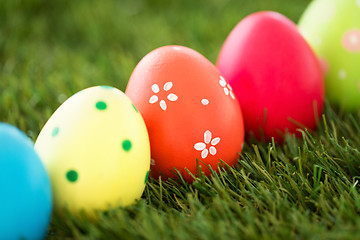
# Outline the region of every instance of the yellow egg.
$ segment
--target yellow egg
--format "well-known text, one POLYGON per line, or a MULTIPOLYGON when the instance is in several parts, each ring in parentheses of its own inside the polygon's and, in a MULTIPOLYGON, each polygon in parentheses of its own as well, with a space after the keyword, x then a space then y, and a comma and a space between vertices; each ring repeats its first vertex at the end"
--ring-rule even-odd
POLYGON ((150 151, 149 138, 145 124, 142 117, 128 97, 118 89, 106 86, 98 86, 83 90, 72 96, 59 107, 44 126, 36 141, 35 146, 49 173, 52 182, 55 210, 61 210, 66 206, 73 214, 82 209, 91 215, 97 210, 105 210, 110 207, 125 206, 132 204, 142 196, 148 176, 150 165, 150 151))

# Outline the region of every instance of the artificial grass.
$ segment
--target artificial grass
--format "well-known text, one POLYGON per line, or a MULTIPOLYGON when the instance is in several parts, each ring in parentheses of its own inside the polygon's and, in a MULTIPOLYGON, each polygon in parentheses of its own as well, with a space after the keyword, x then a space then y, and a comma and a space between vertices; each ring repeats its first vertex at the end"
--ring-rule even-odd
MULTIPOLYGON (((264 143, 248 139, 238 164, 234 168, 219 164, 219 172, 208 178, 200 174, 192 184, 174 180, 165 181, 150 179, 142 198, 134 206, 113 209, 101 214, 100 219, 94 222, 85 216, 79 219, 68 214, 54 215, 47 239, 240 239, 353 239, 360 235, 360 203, 358 182, 360 170, 360 111, 348 113, 326 103, 323 117, 316 132, 302 131, 302 139, 288 135, 284 144, 264 143)), ((305 0, 275 0, 221 1, 217 0, 183 1, 138 0, 128 1, 88 1, 2 0, 0 4, 0 121, 16 125, 34 140, 49 117, 64 100, 84 88, 96 85, 111 85, 124 91, 131 73, 139 60, 150 51, 163 45, 178 44, 193 48, 214 62, 224 40, 233 27, 245 16, 259 10, 277 10, 296 22, 309 2, 305 0)))
POLYGON ((125 208, 114 209, 102 214, 98 222, 74 218, 69 215, 54 220, 49 238, 60 238, 68 236, 80 239, 204 239, 354 239, 360 234, 360 202, 358 184, 360 158, 359 143, 359 123, 360 113, 342 115, 336 112, 327 104, 324 117, 317 132, 302 132, 303 138, 297 139, 288 135, 284 145, 253 142, 246 145, 238 165, 234 167, 219 164, 219 173, 214 172, 212 177, 206 177, 200 174, 192 185, 178 180, 165 181, 150 179, 146 187, 143 197, 136 205, 125 208))

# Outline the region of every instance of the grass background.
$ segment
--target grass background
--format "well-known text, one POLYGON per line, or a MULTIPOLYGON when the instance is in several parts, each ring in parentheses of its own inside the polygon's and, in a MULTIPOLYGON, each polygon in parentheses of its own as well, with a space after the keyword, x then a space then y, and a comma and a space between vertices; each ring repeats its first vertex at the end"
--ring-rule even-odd
MULTIPOLYGON (((358 185, 360 170, 360 111, 348 113, 326 103, 323 119, 316 132, 303 132, 303 138, 296 139, 288 135, 283 145, 248 140, 237 167, 219 166, 219 174, 215 173, 212 177, 199 176, 192 185, 172 180, 165 182, 152 179, 148 182, 142 198, 137 204, 126 208, 114 209, 100 215, 99 221, 93 222, 86 218, 77 219, 68 214, 53 217, 47 239, 240 239, 356 239, 360 234, 360 198, 358 185)), ((276 10, 296 22, 311 0, 201 0, 165 1, 159 0, 95 1, 1 0, 0 5, 0 121, 10 123, 18 127, 34 140, 47 120, 61 103, 76 92, 93 85, 111 85, 124 91, 133 69, 141 58, 155 48, 170 44, 183 45, 197 50, 214 63, 223 41, 234 26, 245 16, 259 10, 276 10)))

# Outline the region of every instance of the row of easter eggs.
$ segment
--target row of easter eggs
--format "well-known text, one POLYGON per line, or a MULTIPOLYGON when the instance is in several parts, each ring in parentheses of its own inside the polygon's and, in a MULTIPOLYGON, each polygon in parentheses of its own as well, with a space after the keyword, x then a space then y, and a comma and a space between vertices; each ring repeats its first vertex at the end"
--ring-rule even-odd
MULTIPOLYGON (((199 53, 186 47, 176 46, 165 46, 151 52, 140 61, 131 76, 125 94, 113 87, 103 86, 88 88, 74 95, 62 104, 45 125, 35 144, 36 153, 26 136, 9 125, 0 124, 0 166, 5 174, 0 174, 0 183, 5 197, 0 200, 0 222, 5 230, 0 232, 0 238, 11 239, 38 239, 45 234, 52 207, 51 191, 54 199, 54 210, 61 210, 66 207, 75 214, 81 209, 92 215, 94 210, 131 204, 142 195, 148 176, 151 164, 151 175, 156 178, 161 175, 173 177, 176 170, 190 183, 197 170, 197 158, 204 174, 210 174, 210 168, 216 170, 220 159, 230 165, 235 165, 242 150, 244 139, 244 123, 247 131, 253 133, 257 137, 269 140, 273 137, 280 143, 286 130, 293 134, 299 126, 314 129, 322 110, 324 94, 323 75, 317 59, 309 46, 299 33, 295 25, 284 16, 273 12, 260 12, 248 16, 237 25, 226 40, 220 53, 216 67, 199 53)), ((314 2, 305 14, 300 25, 302 32, 306 32, 310 42, 319 55, 326 58, 328 68, 337 69, 336 58, 347 59, 344 63, 347 70, 343 75, 348 85, 341 87, 329 70, 326 80, 328 94, 330 99, 351 109, 357 106, 359 95, 350 83, 355 77, 354 60, 358 51, 356 26, 351 25, 355 20, 342 23, 341 11, 351 12, 353 19, 360 16, 356 1, 319 0, 314 2), (323 25, 334 23, 341 25, 335 31, 345 33, 339 48, 335 43, 327 45, 326 41, 336 41, 335 34, 318 30, 312 22, 321 12, 324 3, 331 3, 335 10, 331 13, 333 21, 326 20, 318 29, 329 28, 323 25), (330 45, 337 56, 325 55, 325 47, 330 45), (324 44, 312 43, 311 39, 317 39, 320 35, 324 44), (351 85, 351 91, 342 90, 351 85)))

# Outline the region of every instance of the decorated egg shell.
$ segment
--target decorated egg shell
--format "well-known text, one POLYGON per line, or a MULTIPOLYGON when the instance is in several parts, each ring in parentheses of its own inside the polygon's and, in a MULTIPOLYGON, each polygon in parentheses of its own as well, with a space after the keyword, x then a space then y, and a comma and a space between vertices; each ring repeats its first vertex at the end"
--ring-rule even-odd
POLYGON ((0 239, 41 239, 45 238, 51 215, 52 207, 52 197, 50 180, 45 168, 34 148, 33 144, 29 138, 17 128, 8 124, 0 123, 0 188, 1 192, 0 203, 0 239))
POLYGON ((315 129, 317 120, 322 112, 324 95, 324 87, 322 71, 316 57, 310 47, 297 30, 296 25, 284 16, 275 12, 264 11, 252 14, 243 19, 231 32, 224 43, 217 60, 217 65, 220 71, 232 87, 240 103, 244 117, 245 131, 262 140, 270 141, 272 137, 277 141, 281 142, 284 138, 284 132, 295 133, 298 128, 315 129))
POLYGON ((359 65, 360 59, 360 1, 354 0, 314 0, 308 7, 301 18, 299 24, 299 29, 318 55, 324 71, 325 77, 326 95, 330 102, 347 110, 354 110, 360 107, 360 69, 359 65))
POLYGON ((231 166, 237 163, 244 139, 244 130, 241 110, 238 102, 230 86, 212 63, 196 51, 182 46, 164 46, 149 53, 138 63, 129 80, 126 93, 132 100, 143 116, 149 133, 152 157, 151 170, 151 176, 157 178, 161 175, 168 177, 176 177, 175 170, 179 171, 186 181, 191 182, 194 178, 187 172, 189 171, 196 176, 197 170, 197 159, 202 170, 205 174, 210 175, 209 164, 213 170, 217 170, 219 158, 231 166))
POLYGON ((35 146, 49 171, 53 188, 55 210, 61 210, 65 207, 75 214, 82 209, 92 217, 95 210, 105 210, 110 207, 125 206, 132 204, 141 197, 148 177, 150 165, 150 150, 148 133, 142 117, 128 97, 118 89, 106 86, 98 86, 85 89, 72 96, 61 105, 46 123, 37 139, 35 146))

